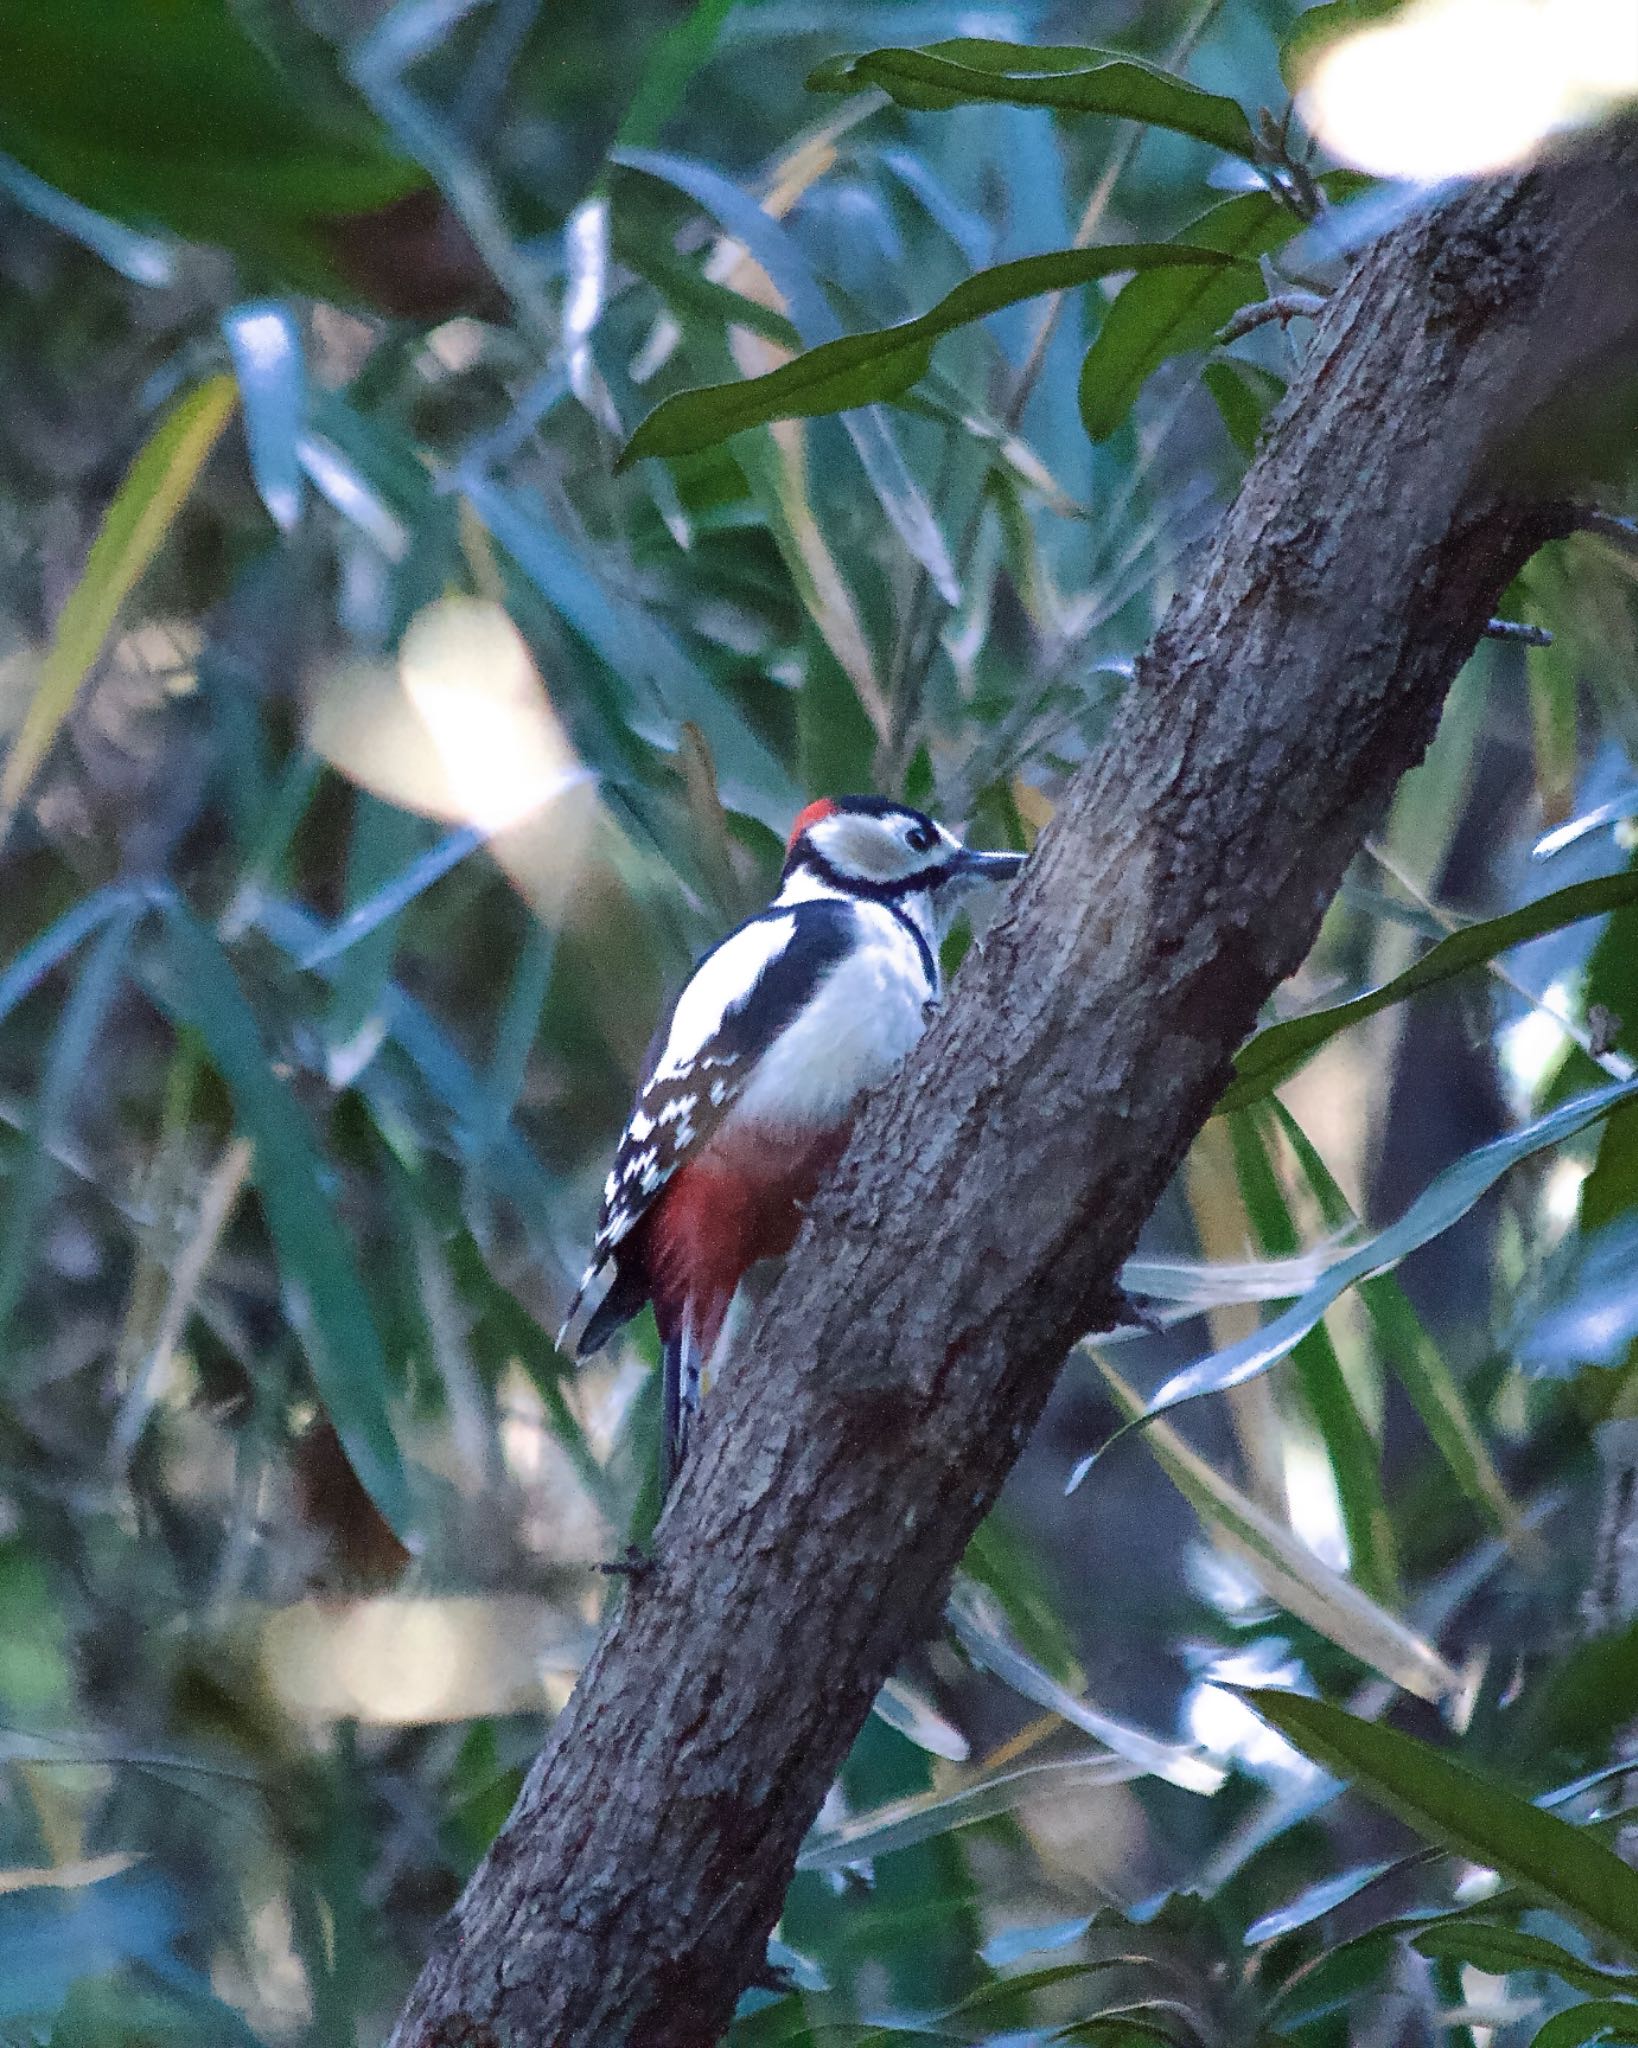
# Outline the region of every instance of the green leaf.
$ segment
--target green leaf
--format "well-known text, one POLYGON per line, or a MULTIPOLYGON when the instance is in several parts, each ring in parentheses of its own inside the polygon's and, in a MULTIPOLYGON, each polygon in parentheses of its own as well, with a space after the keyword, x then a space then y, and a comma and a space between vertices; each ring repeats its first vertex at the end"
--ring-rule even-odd
POLYGON ((920 111, 943 111, 974 103, 1046 107, 1063 112, 1131 119, 1185 134, 1248 160, 1256 160, 1256 143, 1245 113, 1236 101, 1190 84, 1146 62, 1106 50, 1069 46, 1028 46, 987 39, 954 38, 919 49, 893 48, 833 57, 808 76, 809 90, 832 92, 878 87, 903 107, 920 111))
MULTIPOLYGON (((1611 1744, 1632 1719, 1632 1700, 1638 1696, 1638 1621, 1575 1645, 1561 1663, 1544 1675, 1521 1707, 1522 1727, 1519 1738, 1533 1755, 1570 1755, 1579 1760, 1594 1760, 1609 1753, 1611 1744)), ((1619 1423, 1607 1427, 1624 1430, 1631 1425, 1619 1423)))
MULTIPOLYGON (((1378 1447, 1357 1406, 1322 1319, 1292 1350, 1293 1366, 1307 1406, 1320 1433, 1335 1480, 1347 1538, 1351 1574, 1368 1594, 1389 1607, 1398 1604, 1398 1578, 1393 1531, 1382 1489, 1378 1447)), ((1253 1234, 1264 1257, 1288 1257, 1299 1249, 1299 1234, 1254 1119, 1242 1114, 1228 1119, 1237 1180, 1253 1234)))
POLYGON ((1575 1989, 1591 1992, 1610 1990, 1638 1991, 1638 1975, 1604 1969, 1571 1954, 1558 1943, 1517 1929, 1464 1920, 1437 1924, 1414 1937, 1411 1946, 1428 1958, 1454 1959, 1495 1975, 1526 1971, 1542 1971, 1556 1975, 1575 1989))
POLYGON ((287 1316, 307 1356, 318 1392, 361 1484, 396 1535, 412 1542, 412 1506, 409 1482, 390 1420, 386 1359, 348 1239, 335 1215, 305 1119, 273 1071, 256 1016, 216 939, 180 903, 165 904, 167 946, 151 978, 159 1001, 171 1015, 194 1030, 231 1096, 239 1125, 254 1147, 252 1173, 278 1261, 287 1316))
POLYGON ((1340 1004, 1271 1026, 1253 1037, 1235 1057, 1235 1078, 1218 1103, 1219 1112, 1238 1109, 1265 1096, 1339 1032, 1423 990, 1439 985, 1522 944, 1580 921, 1638 903, 1638 869, 1571 885, 1504 915, 1469 926, 1438 942, 1408 969, 1380 987, 1340 1004))
POLYGON ((144 906, 130 898, 114 907, 78 977, 53 1034, 31 1122, 31 1146, 8 1191, 0 1240, 0 1350, 4 1350, 4 1336, 28 1279, 34 1248, 34 1234, 56 1178, 56 1156, 67 1134, 64 1128, 78 1090, 86 1082, 99 1034, 118 989, 122 968, 144 906))
POLYGON ((1014 1691, 1086 1732, 1138 1768, 1188 1791, 1210 1796, 1222 1788, 1227 1773, 1197 1750, 1168 1743, 1115 1718, 1059 1683, 1010 1637, 998 1601, 973 1579, 962 1576, 957 1581, 946 1607, 946 1621, 974 1664, 992 1673, 1014 1691))
POLYGON ((710 278, 671 250, 668 240, 657 227, 645 221, 641 233, 622 214, 615 219, 612 250, 622 263, 647 280, 679 316, 690 315, 724 332, 738 326, 793 352, 802 346, 799 335, 789 318, 710 278))
POLYGON ((1437 1176, 1396 1222, 1337 1260, 1296 1303, 1260 1330, 1172 1375, 1152 1397, 1144 1419, 1208 1393, 1219 1393, 1248 1382, 1285 1357, 1348 1287, 1388 1270, 1459 1221, 1503 1175, 1524 1160, 1579 1133, 1638 1095, 1638 1078, 1580 1096, 1505 1137, 1474 1149, 1437 1176))
POLYGON ((327 290, 337 275, 325 231, 350 217, 367 216, 431 185, 423 168, 392 145, 341 84, 329 49, 311 33, 281 32, 278 62, 247 30, 231 0, 168 0, 160 8, 127 0, 78 0, 74 7, 30 6, 7 10, 5 64, 0 69, 0 147, 38 176, 88 207, 138 227, 162 226, 183 237, 229 248, 278 281, 327 290))
POLYGON ((1300 14, 1282 42, 1279 59, 1282 80, 1293 95, 1300 90, 1316 56, 1328 44, 1371 24, 1398 10, 1403 0, 1323 0, 1323 4, 1311 7, 1300 14))
MULTIPOLYGON (((1433 1443, 1464 1492, 1512 1541, 1522 1533, 1518 1512, 1501 1479, 1461 1388, 1395 1274, 1382 1273, 1360 1282, 1360 1293, 1375 1335, 1378 1356, 1400 1381, 1433 1443)), ((1358 1220, 1320 1155, 1284 1105, 1276 1101, 1273 1109, 1331 1231, 1353 1227, 1358 1220)))
POLYGON ((0 838, 6 833, 29 782, 75 702, 80 687, 104 649, 122 607, 166 537, 234 408, 237 395, 234 378, 222 373, 183 396, 163 418, 133 462, 101 524, 80 578, 64 605, 33 696, 0 773, 0 838))
POLYGON ((1325 1702, 1271 1689, 1244 1689, 1239 1695, 1309 1758, 1350 1783, 1429 1840, 1495 1870, 1547 1905, 1563 1912, 1595 1936, 1638 1953, 1638 1874, 1598 1839, 1416 1738, 1349 1714, 1325 1702))
POLYGON ((97 889, 77 902, 0 971, 0 1022, 35 990, 44 978, 76 949, 85 938, 125 908, 141 901, 141 892, 124 883, 97 889))
POLYGON ((624 692, 626 722, 649 743, 675 752, 684 720, 702 731, 716 760, 723 801, 781 833, 801 800, 796 784, 774 753, 661 620, 594 562, 571 534, 548 523, 544 508, 487 480, 473 479, 466 491, 474 511, 570 630, 596 654, 624 692))
POLYGON ((1033 1798, 1062 1798, 1076 1788, 1123 1783, 1144 1775, 1141 1767, 1100 1749, 1094 1753, 978 1772, 931 1792, 915 1794, 852 1816, 831 1827, 816 1827, 809 1835, 796 1862, 799 1871, 835 1870, 899 1850, 1016 1809, 1033 1798))
MULTIPOLYGON (((643 420, 620 455, 619 468, 647 456, 675 456, 699 452, 744 429, 791 417, 814 417, 900 396, 926 372, 933 344, 945 334, 1022 300, 1126 271, 1199 266, 1215 271, 1235 263, 1233 255, 1180 242, 1055 251, 995 266, 965 280, 925 314, 903 323, 827 341, 760 377, 673 394, 643 420)), ((1259 288, 1253 272, 1246 295, 1259 288)))
MULTIPOLYGON (((1217 1471, 1164 1422, 1147 1426, 1143 1439, 1154 1458, 1216 1536, 1231 1548, 1270 1597, 1299 1619, 1394 1684, 1425 1699, 1437 1700, 1457 1690, 1459 1677, 1431 1645, 1347 1579, 1328 1567, 1292 1532, 1217 1471)), ((1142 1399, 1101 1356, 1096 1363, 1122 1411, 1130 1418, 1142 1412, 1142 1399)), ((1071 1491, 1091 1463, 1083 1460, 1070 1481, 1071 1491)))
POLYGON ((75 239, 132 282, 145 285, 169 285, 175 273, 174 246, 166 239, 140 232, 89 207, 50 184, 7 155, 0 153, 0 188, 40 220, 75 239))
POLYGON ((1281 247, 1299 231, 1302 222, 1266 192, 1253 192, 1218 203, 1181 230, 1178 240, 1190 246, 1218 251, 1233 264, 1218 270, 1156 271, 1130 281, 1106 310, 1099 330, 1082 364, 1079 404, 1086 431, 1096 442, 1108 439, 1124 421, 1143 384, 1163 360, 1187 350, 1209 346, 1232 313, 1261 294, 1264 285, 1256 259, 1281 247))
POLYGON ((1254 364, 1226 357, 1207 363, 1201 376, 1219 411, 1230 438, 1238 451, 1248 457, 1254 453, 1269 409, 1285 394, 1286 386, 1282 379, 1254 364))
POLYGON ((246 441, 252 474, 266 509, 282 532, 291 532, 300 520, 305 487, 298 447, 308 413, 308 382, 300 327, 290 311, 276 302, 266 300, 235 306, 223 318, 222 327, 232 358, 242 400, 246 441))
MULTIPOLYGON (((1599 936, 1588 960, 1582 995, 1589 1012, 1596 1004, 1615 1020, 1615 1044, 1626 1054, 1638 1053, 1638 909, 1630 903, 1618 909, 1599 936)), ((1614 1119, 1606 1129, 1591 1173, 1582 1184, 1578 1218, 1584 1232, 1599 1229, 1638 1208, 1638 1113, 1630 1111, 1614 1119)), ((1632 857, 1623 879, 1638 886, 1638 857, 1632 857)))
MULTIPOLYGON (((623 149, 613 158, 621 167, 672 185, 706 209, 765 272, 809 349, 843 339, 836 316, 803 247, 753 196, 709 166, 691 158, 668 153, 623 149)), ((931 507, 904 458, 889 422, 877 410, 849 410, 843 426, 888 522, 952 609, 960 603, 960 587, 946 542, 931 507)))
POLYGON ((1638 2004, 1627 2001, 1604 1999, 1587 2002, 1551 2017, 1534 2035, 1530 2048, 1582 2048, 1582 2044, 1608 2039, 1626 2042, 1638 2041, 1638 2004))
POLYGON ((697 0, 687 14, 659 37, 647 57, 637 89, 621 123, 616 142, 625 146, 647 146, 656 142, 668 116, 676 109, 693 77, 710 58, 723 25, 737 0, 697 0))

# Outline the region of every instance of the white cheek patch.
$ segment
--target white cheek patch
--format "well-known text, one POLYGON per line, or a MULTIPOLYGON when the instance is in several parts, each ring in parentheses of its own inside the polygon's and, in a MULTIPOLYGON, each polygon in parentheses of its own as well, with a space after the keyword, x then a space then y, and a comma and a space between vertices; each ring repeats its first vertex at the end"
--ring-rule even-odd
POLYGON ((898 827, 882 819, 844 813, 825 819, 810 829, 810 837, 821 856, 838 870, 876 881, 896 881, 925 863, 926 856, 912 853, 906 846, 898 827))

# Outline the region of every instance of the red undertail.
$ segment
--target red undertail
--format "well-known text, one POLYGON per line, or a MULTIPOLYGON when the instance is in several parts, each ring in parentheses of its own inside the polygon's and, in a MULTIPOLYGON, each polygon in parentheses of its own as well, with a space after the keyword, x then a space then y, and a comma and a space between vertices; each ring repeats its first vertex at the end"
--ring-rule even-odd
POLYGON ((761 1259, 786 1253, 798 1234, 803 1208, 845 1147, 849 1126, 799 1134, 754 1126, 722 1134, 673 1176, 645 1220, 645 1265, 665 1357, 667 1474, 679 1463, 699 1393, 699 1378, 720 1335, 730 1303, 746 1271, 761 1259))

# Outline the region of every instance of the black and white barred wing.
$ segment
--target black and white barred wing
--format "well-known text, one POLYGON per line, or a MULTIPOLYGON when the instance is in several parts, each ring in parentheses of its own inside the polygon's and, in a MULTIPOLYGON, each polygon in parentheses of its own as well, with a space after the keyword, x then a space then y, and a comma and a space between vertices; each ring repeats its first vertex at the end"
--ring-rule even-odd
MULTIPOLYGON (((850 945, 852 936, 846 912, 826 901, 764 913, 738 928, 702 960, 677 1002, 662 1044, 637 1096, 605 1185, 594 1245, 565 1328, 622 1244, 680 1166, 709 1140, 767 1052, 850 945)), ((641 1305, 642 1292, 627 1303, 618 1279, 581 1334, 580 1353, 590 1351, 641 1305)))

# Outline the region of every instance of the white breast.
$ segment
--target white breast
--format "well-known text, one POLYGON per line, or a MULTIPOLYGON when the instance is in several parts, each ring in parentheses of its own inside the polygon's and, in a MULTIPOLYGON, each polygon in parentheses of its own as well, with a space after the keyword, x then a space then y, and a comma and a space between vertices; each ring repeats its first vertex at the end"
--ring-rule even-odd
POLYGON ((926 1028, 928 1006, 939 993, 929 986, 920 948, 901 920, 878 904, 858 906, 861 941, 830 973, 816 996, 770 1045, 744 1086, 724 1127, 745 1121, 833 1126, 850 1118, 866 1093, 883 1083, 902 1062, 926 1028))

